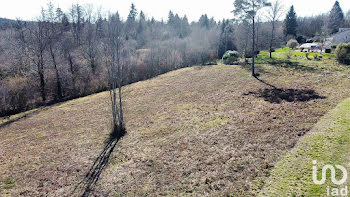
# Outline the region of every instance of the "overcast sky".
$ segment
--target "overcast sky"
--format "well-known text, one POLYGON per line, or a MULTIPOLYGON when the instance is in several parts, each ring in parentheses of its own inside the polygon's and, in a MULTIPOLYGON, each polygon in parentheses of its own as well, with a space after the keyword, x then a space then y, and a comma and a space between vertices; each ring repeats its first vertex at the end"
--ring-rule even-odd
MULTIPOLYGON (((138 10, 143 10, 148 17, 154 17, 157 19, 167 19, 169 10, 173 10, 173 12, 178 13, 182 16, 182 15, 186 14, 190 21, 197 20, 203 13, 207 13, 211 17, 213 16, 215 19, 230 18, 234 17, 230 11, 234 9, 233 4, 234 0, 201 0, 203 1, 195 0, 51 0, 55 6, 60 6, 63 10, 67 10, 74 3, 78 3, 83 5, 88 4, 92 4, 95 8, 102 7, 102 10, 114 12, 118 11, 124 19, 127 17, 131 3, 134 2, 138 10)), ((49 1, 47 0, 3 0, 0 4, 0 17, 13 19, 20 18, 26 20, 32 20, 40 14, 41 7, 46 5, 49 1)), ((280 0, 285 6, 287 11, 292 4, 294 5, 298 16, 309 16, 330 11, 335 1, 331 0, 280 0)), ((341 6, 345 14, 350 8, 350 0, 339 0, 341 6)))

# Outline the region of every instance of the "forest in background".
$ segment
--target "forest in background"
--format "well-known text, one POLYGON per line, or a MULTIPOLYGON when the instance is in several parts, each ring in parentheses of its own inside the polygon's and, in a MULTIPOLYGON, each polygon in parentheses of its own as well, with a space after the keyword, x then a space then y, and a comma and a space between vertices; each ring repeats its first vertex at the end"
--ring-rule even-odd
MULTIPOLYGON (((94 10, 92 6, 75 4, 66 12, 50 3, 41 11, 40 17, 33 21, 21 21, 23 20, 1 22, 0 41, 0 116, 10 115, 42 105, 58 102, 103 91, 109 89, 108 70, 107 65, 109 60, 108 53, 109 36, 112 31, 118 31, 122 51, 121 62, 123 66, 123 85, 147 79, 175 69, 196 65, 214 64, 227 50, 236 50, 243 56, 249 57, 252 53, 251 44, 251 24, 249 20, 240 21, 232 19, 225 19, 218 21, 203 14, 199 20, 190 23, 186 16, 181 16, 170 11, 168 21, 159 21, 152 18, 148 18, 132 4, 129 15, 124 21, 118 13, 103 13, 99 10, 94 10)), ((257 17, 255 28, 257 33, 255 42, 257 51, 268 49, 271 41, 273 48, 284 46, 289 39, 289 35, 285 35, 283 22, 279 20, 274 21, 275 26, 273 31, 270 17, 261 15, 257 17)), ((318 16, 297 18, 297 33, 295 37, 299 42, 312 38, 321 40, 325 36, 331 34, 327 29, 328 14, 323 14, 318 16)), ((342 27, 349 26, 349 13, 348 13, 342 27)), ((282 19, 286 12, 282 12, 282 19)))

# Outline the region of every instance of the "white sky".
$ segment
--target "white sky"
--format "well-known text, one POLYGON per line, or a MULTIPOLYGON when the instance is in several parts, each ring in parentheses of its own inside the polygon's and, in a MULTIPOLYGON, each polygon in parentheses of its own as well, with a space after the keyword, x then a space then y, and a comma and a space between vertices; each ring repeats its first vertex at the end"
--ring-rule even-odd
MULTIPOLYGON (((166 20, 170 9, 175 13, 182 15, 186 14, 190 21, 197 20, 202 14, 206 13, 211 17, 213 16, 215 19, 230 18, 234 17, 230 11, 234 9, 233 4, 234 0, 201 0, 203 1, 195 0, 51 0, 55 6, 59 6, 66 12, 73 3, 86 4, 93 4, 94 8, 102 7, 102 10, 114 12, 118 11, 124 19, 127 17, 131 3, 134 2, 138 11, 143 10, 146 14, 147 17, 153 17, 166 20)), ((25 20, 29 20, 33 19, 39 15, 42 6, 46 6, 49 0, 1 0, 0 7, 0 17, 13 19, 20 18, 25 20)), ((328 12, 334 4, 335 0, 280 0, 285 6, 286 11, 293 3, 294 5, 298 16, 309 16, 318 14, 328 12)), ((345 14, 350 8, 350 0, 339 0, 341 6, 345 14)))

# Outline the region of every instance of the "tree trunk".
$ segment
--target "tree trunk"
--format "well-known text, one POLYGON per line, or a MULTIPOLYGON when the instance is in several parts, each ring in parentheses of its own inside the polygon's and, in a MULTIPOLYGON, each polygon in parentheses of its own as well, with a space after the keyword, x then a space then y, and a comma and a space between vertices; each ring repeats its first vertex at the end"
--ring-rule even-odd
POLYGON ((269 49, 270 55, 270 59, 272 59, 272 50, 274 39, 275 24, 274 20, 272 23, 272 28, 271 37, 269 49))
POLYGON ((118 41, 117 50, 117 54, 118 72, 118 81, 119 99, 119 124, 121 131, 124 131, 125 128, 124 127, 123 110, 122 99, 122 81, 123 83, 122 76, 122 71, 120 58, 120 44, 118 41))
POLYGON ((37 65, 38 69, 38 71, 40 82, 40 89, 42 100, 44 103, 46 100, 46 95, 45 86, 44 71, 44 67, 43 56, 42 51, 39 58, 39 61, 37 65))
POLYGON ((56 75, 56 79, 57 93, 58 99, 61 99, 63 95, 62 92, 62 88, 59 74, 57 66, 57 62, 56 61, 54 52, 52 47, 50 44, 50 52, 53 64, 55 69, 56 75))
POLYGON ((76 81, 75 72, 73 66, 74 65, 72 56, 71 55, 69 51, 68 54, 68 60, 70 68, 70 69, 72 76, 73 89, 75 92, 75 87, 76 81))
POLYGON ((252 51, 253 49, 252 60, 252 76, 256 77, 255 76, 255 17, 253 17, 253 24, 252 22, 253 30, 253 45, 252 49, 253 47, 252 51))

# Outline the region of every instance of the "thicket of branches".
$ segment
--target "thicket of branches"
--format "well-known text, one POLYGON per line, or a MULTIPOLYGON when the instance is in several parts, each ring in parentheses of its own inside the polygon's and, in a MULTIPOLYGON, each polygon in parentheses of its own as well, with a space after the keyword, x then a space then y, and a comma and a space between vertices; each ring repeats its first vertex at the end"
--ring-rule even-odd
POLYGON ((147 79, 172 70, 192 65, 205 64, 218 57, 218 52, 223 53, 222 47, 228 50, 234 47, 227 25, 228 21, 218 23, 206 15, 202 16, 199 21, 190 24, 186 16, 181 17, 177 14, 170 12, 168 21, 158 21, 152 18, 147 18, 142 11, 138 12, 133 4, 126 20, 122 20, 118 13, 102 13, 94 10, 89 6, 74 5, 68 12, 64 12, 59 8, 55 8, 51 3, 41 11, 41 16, 31 23, 19 20, 3 27, 0 33, 1 48, 0 53, 0 116, 19 112, 39 105, 78 97, 110 89, 110 83, 109 78, 111 51, 110 45, 111 31, 119 31, 119 38, 123 44, 121 50, 127 51, 127 55, 123 54, 123 80, 119 83, 123 85, 147 79))

